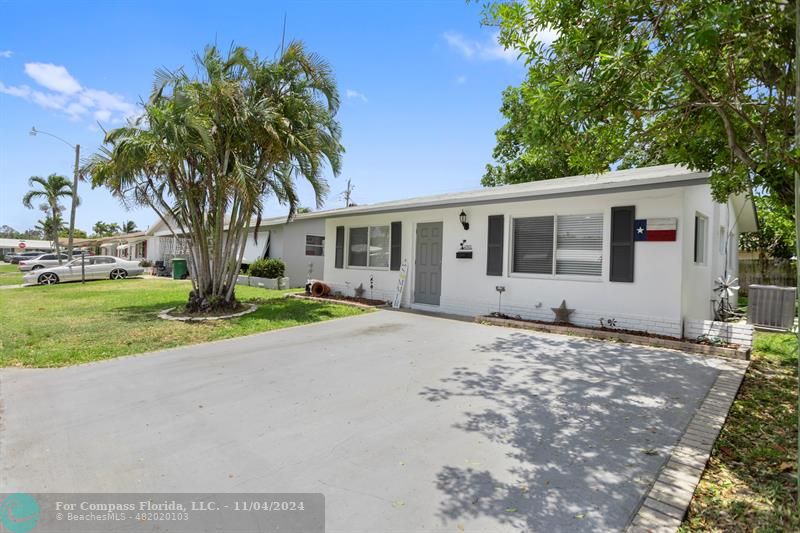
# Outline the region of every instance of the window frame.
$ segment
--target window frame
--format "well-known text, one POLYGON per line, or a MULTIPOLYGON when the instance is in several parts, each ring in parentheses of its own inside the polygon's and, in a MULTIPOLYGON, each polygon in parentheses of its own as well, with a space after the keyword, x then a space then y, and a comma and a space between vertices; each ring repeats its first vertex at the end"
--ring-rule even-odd
POLYGON ((515 278, 595 282, 603 282, 607 271, 606 260, 608 241, 606 234, 608 218, 606 208, 601 211, 592 210, 556 213, 550 212, 538 214, 511 215, 507 216, 508 251, 506 259, 508 263, 508 270, 507 277, 515 278), (558 217, 565 215, 600 215, 602 219, 602 226, 600 258, 601 269, 599 275, 557 274, 558 217), (514 253, 515 249, 514 234, 514 220, 521 218, 530 218, 533 217, 553 217, 552 268, 550 274, 527 273, 514 271, 514 253))
POLYGON ((325 235, 315 234, 305 234, 304 239, 304 253, 305 257, 324 257, 325 255, 324 251, 325 245, 325 235), (317 237, 322 239, 322 243, 318 245, 316 244, 308 244, 308 237, 317 237), (308 248, 309 246, 320 249, 321 253, 317 255, 315 254, 308 254, 308 248))
POLYGON ((693 234, 693 264, 696 266, 707 266, 709 254, 708 246, 709 242, 709 217, 700 212, 695 212, 693 234), (704 225, 703 237, 702 244, 703 242, 702 257, 698 262, 698 220, 702 220, 704 225))
POLYGON ((345 237, 345 268, 357 270, 371 270, 386 271, 390 270, 391 262, 391 222, 386 224, 373 224, 346 226, 345 237), (387 248, 389 259, 387 266, 369 266, 370 256, 369 251, 371 240, 371 233, 370 229, 374 227, 383 227, 387 228, 388 239, 387 248), (350 238, 352 229, 364 229, 365 227, 367 231, 367 243, 366 260, 367 264, 364 266, 350 264, 350 238))

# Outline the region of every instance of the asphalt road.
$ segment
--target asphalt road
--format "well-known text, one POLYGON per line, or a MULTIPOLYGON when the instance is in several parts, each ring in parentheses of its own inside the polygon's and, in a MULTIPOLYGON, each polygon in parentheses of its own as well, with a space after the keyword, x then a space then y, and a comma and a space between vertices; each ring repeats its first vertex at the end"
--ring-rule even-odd
POLYGON ((327 531, 577 531, 619 530, 625 527, 724 362, 674 352, 495 327, 399 312, 381 312, 247 337, 61 369, 0 369, 0 492, 320 492, 325 495, 327 531))

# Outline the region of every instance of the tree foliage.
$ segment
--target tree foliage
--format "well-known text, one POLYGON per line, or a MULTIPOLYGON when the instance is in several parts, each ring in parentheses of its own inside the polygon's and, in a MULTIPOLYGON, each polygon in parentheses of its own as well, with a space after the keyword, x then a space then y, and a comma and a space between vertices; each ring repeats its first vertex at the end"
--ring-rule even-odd
POLYGON ((739 250, 762 253, 766 259, 770 258, 777 259, 789 259, 795 254, 796 242, 795 226, 793 220, 794 213, 793 209, 774 201, 768 196, 754 196, 754 202, 759 216, 759 228, 757 232, 744 233, 740 235, 739 250))
POLYGON ((107 223, 103 221, 98 221, 92 226, 93 237, 109 237, 120 233, 121 231, 120 226, 116 223, 107 223))
POLYGON ((604 171, 620 161, 623 167, 659 163, 680 163, 712 174, 712 189, 718 199, 756 187, 766 190, 785 206, 793 204, 792 166, 798 162, 798 151, 792 147, 794 88, 792 69, 794 38, 794 4, 779 1, 715 0, 588 2, 581 0, 517 0, 490 4, 484 11, 486 23, 500 26, 500 43, 519 51, 529 70, 522 86, 505 91, 502 110, 508 121, 497 133, 496 166, 489 166, 483 182, 487 185, 544 179, 580 172, 604 171), (537 36, 547 32, 558 36, 551 44, 537 36))
POLYGON ((340 167, 340 129, 335 117, 340 100, 329 64, 297 42, 290 43, 274 60, 265 60, 241 47, 232 48, 225 57, 212 45, 196 58, 197 74, 191 77, 183 71, 157 70, 151 96, 145 104, 142 117, 134 124, 111 131, 105 136, 106 149, 92 158, 87 168, 95 185, 103 185, 128 202, 152 207, 174 235, 188 238, 193 289, 187 307, 191 312, 235 306, 234 288, 249 230, 257 231, 264 209, 264 199, 271 195, 288 206, 289 218, 293 217, 300 202, 296 186, 297 176, 311 183, 319 207, 328 189, 322 174, 328 164, 336 174, 340 167))
POLYGON ((48 214, 44 220, 39 222, 37 229, 41 230, 46 237, 53 240, 56 253, 60 253, 59 230, 63 222, 61 215, 62 207, 59 202, 63 198, 72 198, 73 192, 72 184, 66 177, 56 174, 51 174, 46 178, 35 176, 29 177, 29 186, 32 187, 23 197, 22 201, 24 206, 30 209, 34 208, 32 200, 41 199, 45 202, 41 207, 48 214))

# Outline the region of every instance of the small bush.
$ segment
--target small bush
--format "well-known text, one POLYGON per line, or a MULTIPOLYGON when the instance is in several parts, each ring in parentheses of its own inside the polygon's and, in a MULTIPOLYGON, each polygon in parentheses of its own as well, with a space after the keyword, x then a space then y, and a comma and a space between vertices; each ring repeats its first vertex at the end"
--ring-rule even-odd
POLYGON ((250 264, 248 271, 248 274, 255 277, 268 278, 272 279, 277 278, 284 277, 285 273, 285 265, 283 261, 279 259, 259 259, 250 264))
POLYGON ((153 263, 151 261, 147 260, 143 260, 141 261, 140 262, 140 266, 145 267, 152 267, 153 265, 153 263))

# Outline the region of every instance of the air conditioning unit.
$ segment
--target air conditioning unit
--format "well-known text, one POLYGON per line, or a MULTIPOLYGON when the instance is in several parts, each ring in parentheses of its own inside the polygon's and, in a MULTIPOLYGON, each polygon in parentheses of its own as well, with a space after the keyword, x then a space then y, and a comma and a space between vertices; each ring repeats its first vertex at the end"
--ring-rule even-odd
POLYGON ((756 326, 788 331, 792 329, 794 323, 796 294, 796 288, 770 285, 750 285, 748 291, 748 319, 750 323, 756 326))

